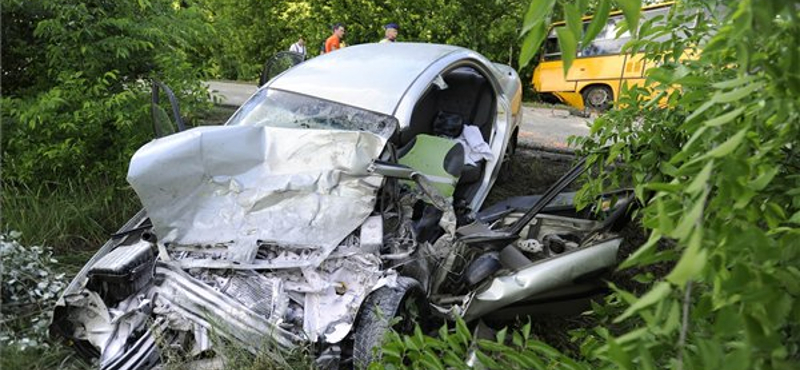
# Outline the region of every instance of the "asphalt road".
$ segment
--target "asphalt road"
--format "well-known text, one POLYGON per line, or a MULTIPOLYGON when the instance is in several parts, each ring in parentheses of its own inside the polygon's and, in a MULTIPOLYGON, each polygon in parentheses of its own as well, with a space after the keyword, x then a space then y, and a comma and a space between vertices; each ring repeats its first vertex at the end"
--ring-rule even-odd
MULTIPOLYGON (((587 135, 593 118, 584 118, 571 115, 567 110, 554 108, 523 107, 523 120, 519 137, 520 145, 524 146, 541 148, 568 149, 567 142, 568 137, 574 135, 580 136, 587 135)), ((222 105, 239 106, 251 95, 256 91, 256 85, 236 82, 208 81, 209 91, 218 98, 217 103, 222 105)))

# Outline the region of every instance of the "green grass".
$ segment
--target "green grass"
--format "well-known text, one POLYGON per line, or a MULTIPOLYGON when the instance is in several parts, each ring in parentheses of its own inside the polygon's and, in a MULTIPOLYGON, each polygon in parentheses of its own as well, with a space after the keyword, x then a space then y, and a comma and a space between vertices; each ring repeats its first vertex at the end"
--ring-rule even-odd
POLYGON ((96 249, 130 217, 134 215, 141 207, 137 197, 130 187, 117 185, 100 180, 75 181, 68 180, 59 184, 46 184, 36 187, 4 185, 1 197, 3 210, 4 226, 5 230, 16 230, 22 232, 21 242, 26 245, 44 245, 52 247, 58 254, 71 259, 76 252, 96 249))
POLYGON ((22 350, 12 347, 6 347, 0 348, 0 369, 19 369, 38 370, 53 369, 76 370, 92 369, 93 367, 89 364, 77 358, 77 354, 71 349, 59 344, 55 344, 47 348, 38 347, 22 350))

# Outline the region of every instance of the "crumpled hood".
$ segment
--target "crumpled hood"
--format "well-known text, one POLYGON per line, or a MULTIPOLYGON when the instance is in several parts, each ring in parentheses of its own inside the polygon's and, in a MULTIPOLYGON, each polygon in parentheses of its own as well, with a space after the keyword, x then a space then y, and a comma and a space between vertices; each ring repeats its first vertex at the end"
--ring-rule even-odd
POLYGON ((247 126, 218 126, 197 128, 152 141, 137 151, 130 162, 128 180, 142 201, 159 241, 176 245, 203 245, 215 250, 205 264, 222 267, 226 261, 242 266, 253 263, 260 244, 268 243, 286 249, 277 252, 270 266, 257 266, 253 268, 287 268, 319 265, 342 240, 364 222, 374 208, 375 195, 382 181, 381 176, 368 173, 367 167, 381 153, 386 140, 369 132, 298 129, 247 126))

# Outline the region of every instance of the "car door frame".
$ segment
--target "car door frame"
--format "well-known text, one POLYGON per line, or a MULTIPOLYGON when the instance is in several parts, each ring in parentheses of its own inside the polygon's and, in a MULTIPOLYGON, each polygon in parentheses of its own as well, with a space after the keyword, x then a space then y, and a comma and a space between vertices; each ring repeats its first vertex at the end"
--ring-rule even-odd
POLYGON ((453 70, 462 67, 471 67, 480 73, 491 85, 494 91, 496 108, 489 141, 488 143, 496 160, 487 163, 481 178, 481 185, 469 205, 475 211, 479 210, 486 198, 499 173, 502 156, 505 152, 513 132, 515 122, 512 118, 509 98, 505 95, 502 87, 496 78, 493 64, 483 56, 474 52, 468 51, 461 52, 457 51, 446 55, 436 61, 423 71, 407 89, 397 106, 393 114, 398 121, 400 129, 408 127, 417 102, 432 87, 437 76, 444 75, 453 70))

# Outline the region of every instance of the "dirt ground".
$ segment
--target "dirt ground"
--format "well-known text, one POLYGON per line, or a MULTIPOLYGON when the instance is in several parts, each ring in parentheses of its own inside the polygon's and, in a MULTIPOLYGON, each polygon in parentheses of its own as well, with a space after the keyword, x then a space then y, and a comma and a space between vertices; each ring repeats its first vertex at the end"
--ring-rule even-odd
MULTIPOLYGON (((547 150, 533 149, 525 147, 519 147, 511 163, 511 170, 513 174, 510 181, 496 183, 484 204, 489 206, 497 202, 510 197, 539 194, 543 193, 550 185, 554 183, 565 173, 569 170, 577 159, 574 155, 547 150)), ((574 185, 570 188, 575 189, 574 185)))

